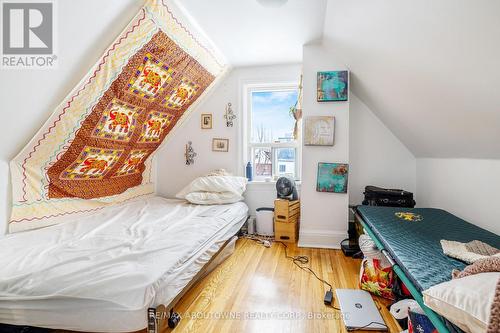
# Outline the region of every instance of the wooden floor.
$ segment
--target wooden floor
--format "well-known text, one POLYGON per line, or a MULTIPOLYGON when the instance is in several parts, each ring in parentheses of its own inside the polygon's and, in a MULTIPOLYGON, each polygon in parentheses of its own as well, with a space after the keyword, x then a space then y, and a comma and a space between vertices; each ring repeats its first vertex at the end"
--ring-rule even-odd
MULTIPOLYGON (((184 296, 175 310, 183 317, 179 325, 173 331, 168 328, 164 320, 160 332, 254 332, 258 333, 273 332, 346 332, 339 311, 323 304, 323 297, 328 288, 308 273, 295 266, 284 254, 284 246, 275 242, 270 249, 247 239, 239 239, 237 243, 235 253, 184 296)), ((289 244, 289 255, 308 255, 311 261, 310 267, 333 284, 334 288, 357 288, 358 284, 360 261, 345 257, 340 250, 298 248, 289 244)), ((383 299, 375 298, 390 332, 401 332, 400 328, 386 309, 388 302, 383 299)))

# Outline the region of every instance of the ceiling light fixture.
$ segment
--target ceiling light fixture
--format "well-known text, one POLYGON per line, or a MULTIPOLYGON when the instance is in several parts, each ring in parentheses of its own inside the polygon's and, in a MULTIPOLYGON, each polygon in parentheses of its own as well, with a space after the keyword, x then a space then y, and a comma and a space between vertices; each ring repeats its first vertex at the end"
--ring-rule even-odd
POLYGON ((258 3, 265 7, 269 7, 276 8, 280 7, 287 3, 288 0, 257 0, 258 3))

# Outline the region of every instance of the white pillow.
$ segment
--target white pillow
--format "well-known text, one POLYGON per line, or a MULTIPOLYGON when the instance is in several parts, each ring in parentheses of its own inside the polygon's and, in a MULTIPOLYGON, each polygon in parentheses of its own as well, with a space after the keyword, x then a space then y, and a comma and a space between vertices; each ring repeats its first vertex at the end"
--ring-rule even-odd
POLYGON ((242 195, 246 188, 247 179, 243 177, 227 176, 205 176, 203 177, 198 177, 176 195, 177 198, 184 199, 196 204, 216 204, 231 203, 243 200, 243 196, 242 195))
POLYGON ((424 303, 437 313, 443 316, 466 332, 482 333, 487 331, 490 313, 497 282, 500 277, 500 272, 490 272, 486 273, 482 273, 451 280, 434 286, 424 291, 423 292, 424 303))
POLYGON ((185 196, 185 199, 194 204, 204 205, 219 204, 226 204, 241 201, 244 199, 243 197, 234 193, 230 192, 221 192, 223 193, 215 192, 191 192, 185 196))

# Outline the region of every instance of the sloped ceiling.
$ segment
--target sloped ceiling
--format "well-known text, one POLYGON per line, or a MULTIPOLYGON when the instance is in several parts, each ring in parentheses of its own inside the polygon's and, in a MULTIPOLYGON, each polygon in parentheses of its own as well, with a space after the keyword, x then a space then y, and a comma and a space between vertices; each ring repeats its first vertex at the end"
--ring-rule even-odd
POLYGON ((351 88, 417 157, 500 158, 500 0, 486 0, 371 0, 329 0, 325 20, 324 41, 334 49, 351 70, 351 88))
POLYGON ((195 20, 226 57, 229 63, 234 66, 241 66, 290 63, 297 63, 302 61, 302 46, 310 41, 321 39, 323 31, 325 13, 327 0, 289 0, 280 7, 273 7, 272 4, 281 2, 269 0, 260 2, 268 2, 272 6, 264 6, 256 0, 176 0, 177 4, 184 8, 189 15, 195 20))

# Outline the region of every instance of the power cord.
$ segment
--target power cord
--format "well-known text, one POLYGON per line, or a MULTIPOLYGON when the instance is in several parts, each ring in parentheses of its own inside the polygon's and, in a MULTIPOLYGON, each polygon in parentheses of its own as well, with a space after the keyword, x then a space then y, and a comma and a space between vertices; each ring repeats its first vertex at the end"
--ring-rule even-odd
POLYGON ((252 240, 267 247, 271 247, 271 242, 279 243, 284 246, 285 254, 285 258, 289 259, 298 267, 302 270, 306 271, 312 274, 316 279, 329 287, 329 289, 326 293, 324 299, 325 305, 330 305, 334 309, 339 311, 341 310, 333 305, 333 287, 330 283, 323 279, 318 276, 316 272, 309 267, 304 265, 310 263, 309 257, 304 255, 290 256, 288 253, 288 246, 284 242, 280 241, 276 241, 273 236, 259 238, 252 235, 247 234, 242 236, 244 238, 252 240))
POLYGON ((373 321, 368 324, 361 327, 356 327, 356 330, 361 330, 370 326, 373 325, 373 324, 382 326, 381 328, 377 327, 374 329, 388 329, 388 327, 385 323, 375 322, 377 321, 373 321))
MULTIPOLYGON (((291 260, 297 267, 310 273, 318 280, 329 287, 329 292, 328 290, 325 296, 325 304, 329 305, 334 309, 341 312, 340 308, 333 306, 333 287, 330 283, 323 279, 318 276, 311 268, 306 266, 301 266, 308 264, 310 261, 309 257, 304 255, 290 256, 288 253, 288 247, 285 242, 280 241, 276 241, 272 236, 266 237, 264 239, 253 236, 248 235, 244 235, 243 238, 249 239, 254 241, 267 247, 270 247, 270 242, 280 243, 284 247, 285 253, 285 257, 291 260)), ((361 327, 357 327, 356 330, 361 330, 370 326, 374 324, 382 326, 382 328, 388 329, 388 326, 384 323, 373 321, 361 327)), ((381 311, 381 309, 377 303, 375 303, 378 310, 381 311)))
POLYGON ((285 253, 285 257, 291 260, 297 267, 310 273, 318 280, 329 287, 329 291, 325 292, 324 304, 331 306, 334 310, 340 311, 341 310, 333 305, 334 300, 333 295, 333 286, 328 282, 317 275, 316 272, 309 267, 301 265, 309 264, 310 260, 307 256, 303 255, 293 256, 288 255, 288 246, 283 242, 279 241, 275 241, 275 243, 279 243, 284 246, 285 253))
POLYGON ((328 286, 330 291, 333 291, 333 288, 331 284, 318 276, 310 267, 305 266, 301 266, 300 264, 304 265, 309 263, 310 261, 308 257, 304 255, 292 256, 288 255, 288 246, 283 242, 279 241, 275 241, 275 243, 279 243, 283 245, 285 250, 285 256, 287 259, 291 259, 294 264, 301 269, 309 272, 315 276, 315 278, 324 284, 328 286))
POLYGON ((243 235, 242 237, 247 239, 252 240, 268 248, 271 247, 271 243, 273 240, 274 239, 270 236, 266 236, 261 238, 249 235, 243 235))

